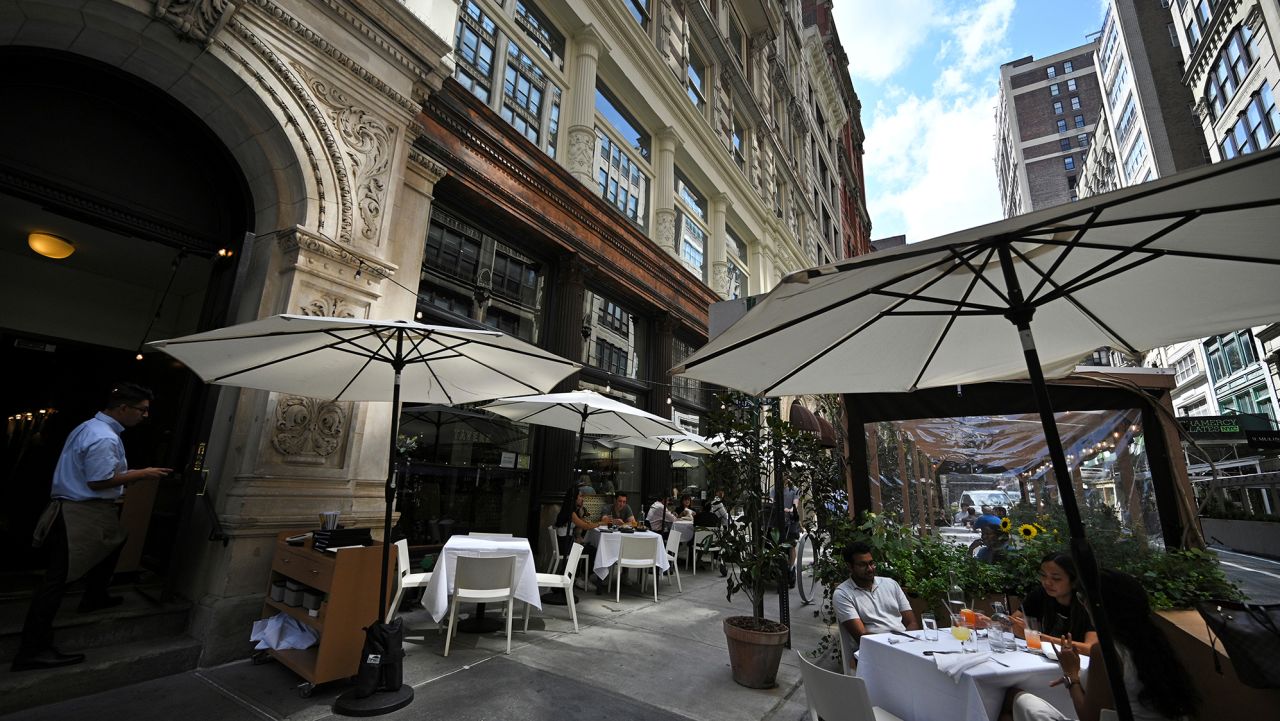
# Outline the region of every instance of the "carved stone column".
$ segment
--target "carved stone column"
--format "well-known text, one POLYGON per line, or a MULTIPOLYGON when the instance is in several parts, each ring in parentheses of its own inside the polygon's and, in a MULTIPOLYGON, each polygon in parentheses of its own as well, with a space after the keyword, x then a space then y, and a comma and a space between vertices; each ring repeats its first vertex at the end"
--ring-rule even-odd
POLYGON ((567 94, 569 148, 566 158, 566 167, 581 183, 593 188, 595 183, 593 168, 594 150, 596 139, 594 126, 595 110, 596 78, 599 55, 606 45, 595 27, 588 24, 572 36, 572 57, 569 71, 572 85, 567 94))
POLYGON ((726 216, 732 201, 727 194, 720 193, 711 197, 709 203, 711 234, 707 257, 710 262, 710 284, 712 289, 723 298, 728 298, 728 269, 726 227, 726 216))
POLYGON ((675 168, 674 164, 675 152, 681 141, 674 128, 669 126, 659 129, 654 135, 654 155, 655 179, 652 193, 655 223, 652 237, 655 243, 674 257, 679 257, 675 224, 675 168))
MULTIPOLYGON (((585 324, 584 311, 586 288, 583 265, 576 255, 566 254, 559 259, 556 267, 554 291, 551 301, 545 348, 569 360, 580 362, 584 360, 582 330, 585 324)), ((577 446, 575 432, 551 428, 541 428, 541 444, 535 457, 537 486, 533 489, 535 495, 549 501, 562 494, 572 479, 572 469, 577 446)), ((559 392, 577 390, 578 374, 574 374, 557 385, 553 390, 559 392)))

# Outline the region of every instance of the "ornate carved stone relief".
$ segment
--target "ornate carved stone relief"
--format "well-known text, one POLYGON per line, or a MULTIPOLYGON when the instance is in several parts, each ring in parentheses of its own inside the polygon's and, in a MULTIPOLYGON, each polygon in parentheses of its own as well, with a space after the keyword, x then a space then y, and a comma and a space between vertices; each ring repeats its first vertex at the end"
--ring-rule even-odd
POLYGON ((312 94, 327 107, 329 119, 336 128, 346 148, 346 155, 355 180, 355 193, 360 215, 360 237, 375 244, 380 237, 384 205, 392 156, 395 148, 396 131, 364 108, 358 107, 346 93, 297 62, 291 64, 303 78, 312 94))
POLYGON ((345 318, 354 318, 361 317, 349 305, 346 298, 336 294, 326 293, 321 293, 299 304, 298 311, 300 315, 345 318))
POLYGON ((271 441, 273 448, 283 456, 286 463, 312 465, 330 465, 341 457, 339 451, 345 440, 351 404, 291 395, 278 397, 271 441))
POLYGON ((176 29, 179 34, 207 46, 212 43, 214 38, 230 19, 240 5, 240 1, 226 0, 156 0, 154 7, 154 15, 176 29))
POLYGON ((671 254, 675 254, 675 214, 673 210, 667 209, 658 209, 655 213, 655 240, 659 247, 671 254))
POLYGON ((716 293, 722 297, 726 297, 728 293, 729 280, 728 273, 728 266, 726 262, 717 261, 712 264, 711 287, 716 293))
POLYGON ((568 169, 577 177, 590 185, 589 179, 592 175, 592 160, 594 156, 596 136, 593 130, 584 126, 575 126, 570 128, 568 141, 568 169))

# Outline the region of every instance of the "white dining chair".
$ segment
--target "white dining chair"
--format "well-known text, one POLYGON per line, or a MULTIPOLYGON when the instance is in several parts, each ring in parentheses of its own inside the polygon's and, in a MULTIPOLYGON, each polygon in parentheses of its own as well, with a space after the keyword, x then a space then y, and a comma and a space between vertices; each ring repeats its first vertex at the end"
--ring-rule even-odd
POLYGON ((716 532, 712 530, 696 530, 695 533, 691 555, 692 575, 696 575, 697 567, 702 555, 706 553, 712 554, 713 561, 718 560, 721 550, 719 546, 714 544, 717 536, 716 532), (709 543, 707 539, 712 539, 709 543))
POLYGON ((796 655, 799 660, 802 680, 807 699, 809 721, 819 721, 820 716, 824 721, 902 721, 898 716, 872 705, 863 679, 853 676, 847 676, 821 668, 806 658, 804 654, 797 651, 796 655))
POLYGON ((456 632, 458 604, 463 603, 491 603, 505 601, 507 652, 509 656, 511 646, 516 557, 512 555, 478 557, 458 556, 456 561, 453 598, 451 602, 444 654, 448 656, 452 639, 456 632))
POLYGON ((681 536, 676 533, 671 533, 668 537, 666 544, 666 552, 669 564, 668 577, 668 583, 670 583, 670 578, 674 576, 680 593, 683 593, 679 570, 679 555, 681 543, 681 536))
POLYGON ((546 572, 553 574, 557 572, 560 562, 563 558, 559 551, 558 535, 556 531, 556 527, 553 525, 545 528, 546 536, 546 540, 549 550, 548 554, 550 561, 546 572))
MULTIPOLYGON (((563 590, 573 623, 575 633, 579 632, 579 626, 576 611, 576 604, 574 591, 576 566, 579 558, 584 554, 585 547, 579 543, 574 543, 565 566, 565 570, 563 574, 547 573, 536 573, 538 588, 554 588, 563 590)), ((523 630, 527 633, 530 613, 530 604, 525 603, 525 609, 523 630)))
MULTIPOLYGON (((622 574, 622 570, 626 568, 651 569, 654 582, 654 602, 658 601, 657 591, 658 581, 658 565, 655 557, 652 537, 637 537, 630 535, 624 535, 620 540, 620 546, 619 557, 615 574, 615 602, 620 602, 620 590, 622 574)), ((642 571, 641 576, 641 593, 643 593, 645 576, 642 571)))
POLYGON ((385 622, 390 623, 397 615, 405 590, 412 588, 425 588, 430 581, 432 573, 428 572, 412 573, 407 540, 402 539, 394 543, 396 551, 397 568, 396 585, 392 601, 386 612, 385 622))

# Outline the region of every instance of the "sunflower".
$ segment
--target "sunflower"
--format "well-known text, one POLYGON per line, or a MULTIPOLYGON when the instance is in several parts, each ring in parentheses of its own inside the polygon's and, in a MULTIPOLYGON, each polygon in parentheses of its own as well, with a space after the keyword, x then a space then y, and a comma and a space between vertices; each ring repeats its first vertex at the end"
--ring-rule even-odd
POLYGON ((1027 523, 1020 526, 1019 525, 1018 532, 1022 538, 1029 540, 1035 538, 1039 531, 1035 525, 1027 523))
POLYGON ((1006 517, 1001 519, 1000 526, 1000 530, 1004 533, 1009 533, 1012 527, 1012 521, 1006 517))

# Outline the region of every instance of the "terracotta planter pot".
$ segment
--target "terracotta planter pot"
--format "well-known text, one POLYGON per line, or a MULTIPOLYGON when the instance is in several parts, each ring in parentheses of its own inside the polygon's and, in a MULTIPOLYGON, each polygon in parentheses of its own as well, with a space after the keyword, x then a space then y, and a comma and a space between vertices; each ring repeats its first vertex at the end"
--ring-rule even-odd
POLYGON ((749 625, 754 621, 749 617, 738 616, 725 619, 723 627, 727 642, 734 682, 749 688, 773 688, 776 684, 776 677, 789 632, 786 626, 776 623, 770 624, 781 629, 777 631, 760 631, 742 627, 742 623, 749 625))

